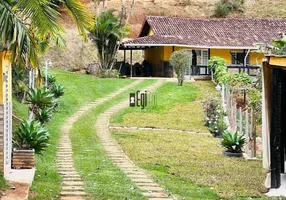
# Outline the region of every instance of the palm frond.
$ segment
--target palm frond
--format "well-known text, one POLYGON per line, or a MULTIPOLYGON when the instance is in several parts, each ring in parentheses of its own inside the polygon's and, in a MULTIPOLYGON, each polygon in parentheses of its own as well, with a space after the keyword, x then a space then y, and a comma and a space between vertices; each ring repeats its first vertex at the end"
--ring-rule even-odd
POLYGON ((59 23, 61 18, 60 14, 57 10, 53 8, 55 5, 48 1, 44 0, 19 0, 13 9, 16 12, 25 19, 26 18, 36 30, 37 34, 41 37, 46 37, 47 32, 53 36, 54 36, 59 33, 62 29, 59 23))
POLYGON ((11 50, 12 54, 12 61, 15 62, 26 65, 29 61, 34 68, 38 63, 38 59, 36 51, 37 50, 36 46, 28 29, 21 19, 13 11, 11 6, 8 2, 4 0, 0 0, 0 42, 3 49, 11 50))
POLYGON ((75 22, 77 26, 80 35, 81 34, 84 38, 86 41, 87 39, 87 35, 85 31, 89 29, 94 23, 93 15, 88 12, 83 4, 77 0, 60 0, 68 11, 69 14, 71 15, 75 22))

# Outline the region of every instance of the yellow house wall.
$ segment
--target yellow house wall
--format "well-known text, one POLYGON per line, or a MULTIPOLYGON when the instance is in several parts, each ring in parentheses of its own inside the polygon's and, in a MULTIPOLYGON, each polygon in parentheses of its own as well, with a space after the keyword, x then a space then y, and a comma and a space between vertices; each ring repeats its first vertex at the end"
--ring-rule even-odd
POLYGON ((286 68, 286 58, 284 57, 270 57, 270 61, 269 64, 273 66, 279 66, 284 68, 285 66, 286 68))
MULTIPOLYGON (((150 62, 152 66, 156 66, 157 65, 159 61, 169 61, 171 54, 172 56, 173 51, 173 47, 171 46, 166 46, 164 47, 159 47, 148 49, 146 50, 145 55, 145 59, 150 62)), ((231 52, 242 52, 242 50, 221 49, 220 49, 210 49, 210 57, 214 56, 218 56, 223 58, 227 61, 227 65, 231 65, 231 52)), ((250 59, 250 64, 253 65, 261 65, 264 54, 260 53, 251 52, 249 53, 250 59)), ((196 48, 178 47, 174 47, 174 51, 178 51, 184 49, 190 50, 194 49, 198 49, 196 48)))
POLYGON ((159 61, 163 61, 164 59, 164 47, 156 47, 148 49, 145 52, 145 58, 153 67, 157 65, 159 61))
POLYGON ((5 72, 5 68, 8 67, 8 88, 9 86, 8 90, 9 94, 8 95, 8 101, 11 102, 12 100, 12 74, 10 58, 10 54, 6 52, 0 52, 0 83, 3 85, 0 88, 0 104, 4 104, 5 100, 4 92, 5 90, 5 86, 3 78, 3 73, 5 72))
MULTIPOLYGON (((210 57, 215 56, 217 56, 221 57, 225 59, 227 63, 227 65, 231 65, 231 52, 243 52, 243 50, 239 50, 223 49, 210 49, 210 57)), ((261 65, 262 61, 263 57, 264 59, 264 54, 260 53, 252 52, 249 53, 250 59, 250 65, 261 65)), ((246 52, 247 54, 247 51, 246 52)))
POLYGON ((155 33, 151 30, 153 29, 150 29, 148 35, 149 36, 153 36, 154 34, 155 33))

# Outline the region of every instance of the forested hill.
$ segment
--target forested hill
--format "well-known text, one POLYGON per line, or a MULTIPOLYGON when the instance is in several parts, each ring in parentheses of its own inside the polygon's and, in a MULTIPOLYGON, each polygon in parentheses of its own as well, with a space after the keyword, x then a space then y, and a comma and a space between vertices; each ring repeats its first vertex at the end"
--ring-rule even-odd
MULTIPOLYGON (((225 17, 232 18, 236 17, 243 18, 286 18, 286 0, 135 0, 135 2, 130 20, 132 32, 129 37, 136 38, 141 28, 145 15, 166 16, 186 17, 197 18, 204 18, 215 17, 216 13, 215 10, 218 9, 219 14, 226 14, 225 17), (222 1, 228 3, 217 7, 217 3, 222 1), (224 13, 230 8, 230 12, 224 13)), ((85 43, 79 35, 72 21, 68 16, 63 13, 66 12, 62 10, 64 17, 63 23, 66 28, 66 31, 64 37, 67 42, 67 46, 66 51, 59 50, 55 48, 51 48, 47 55, 43 58, 43 61, 48 58, 53 60, 54 67, 70 70, 77 70, 87 68, 88 64, 95 62, 97 60, 95 47, 90 43, 85 43)), ((121 10, 122 1, 126 1, 127 13, 132 0, 107 0, 107 8, 110 9, 121 10)), ((92 0, 81 0, 87 7, 90 12, 94 13, 94 4, 92 0)), ((140 53, 133 59, 140 58, 141 54, 140 53)), ((99 7, 102 8, 102 2, 99 7)))

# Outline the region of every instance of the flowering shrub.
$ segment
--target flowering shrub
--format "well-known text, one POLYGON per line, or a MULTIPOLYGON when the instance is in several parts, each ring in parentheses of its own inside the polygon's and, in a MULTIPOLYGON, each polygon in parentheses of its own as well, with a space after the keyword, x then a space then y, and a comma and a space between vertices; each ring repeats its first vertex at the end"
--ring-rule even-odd
POLYGON ((227 127, 223 119, 224 114, 221 106, 220 105, 220 101, 216 99, 212 99, 210 98, 206 101, 205 101, 203 105, 205 113, 205 125, 208 126, 209 129, 211 133, 215 136, 221 136, 221 135, 225 130, 227 127))
POLYGON ((203 103, 204 110, 205 114, 205 121, 207 126, 209 122, 210 124, 212 120, 216 119, 219 113, 218 110, 219 112, 220 105, 218 100, 217 99, 213 99, 209 98, 208 100, 203 103))

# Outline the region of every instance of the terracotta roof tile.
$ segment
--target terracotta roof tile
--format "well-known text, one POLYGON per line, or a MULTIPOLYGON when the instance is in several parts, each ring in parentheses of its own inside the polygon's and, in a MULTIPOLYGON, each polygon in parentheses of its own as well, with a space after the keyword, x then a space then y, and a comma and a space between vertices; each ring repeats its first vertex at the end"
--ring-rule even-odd
POLYGON ((130 41, 124 42, 124 46, 155 44, 167 44, 206 47, 253 47, 253 43, 270 43, 272 40, 277 38, 279 32, 286 32, 286 19, 208 19, 177 18, 169 17, 147 16, 144 26, 149 25, 154 33, 154 36, 147 36, 148 32, 147 30, 142 28, 142 31, 139 38, 130 41))

